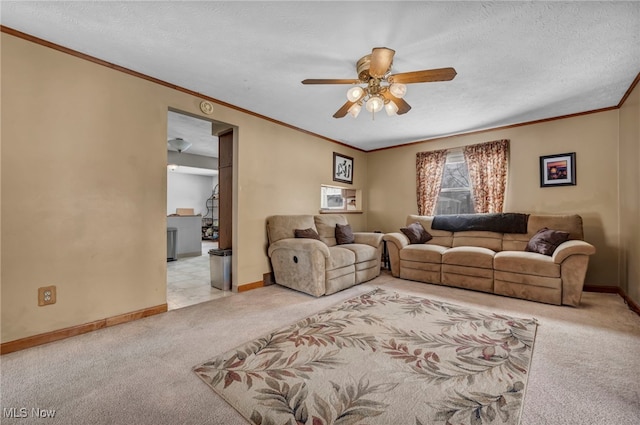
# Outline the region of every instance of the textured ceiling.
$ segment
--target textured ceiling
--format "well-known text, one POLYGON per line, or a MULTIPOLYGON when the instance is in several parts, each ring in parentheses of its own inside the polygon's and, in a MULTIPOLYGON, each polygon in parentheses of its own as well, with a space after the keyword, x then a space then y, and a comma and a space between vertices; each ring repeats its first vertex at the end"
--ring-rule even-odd
MULTIPOLYGON (((168 112, 167 133, 167 141, 176 138, 181 138, 192 144, 186 151, 190 154, 194 154, 218 158, 218 137, 212 135, 212 122, 171 111, 168 112)), ((172 147, 167 143, 167 150, 178 151, 172 147)))
POLYGON ((640 70, 640 2, 362 2, 18 2, 2 1, 0 21, 6 26, 171 83, 291 125, 367 151, 426 139, 616 106, 640 70), (453 66, 458 74, 453 81, 409 85, 405 100, 414 108, 403 116, 387 117, 385 113, 377 113, 374 121, 365 110, 356 118, 332 119, 333 114, 345 101, 345 85, 305 86, 299 82, 306 78, 356 78, 355 61, 379 45, 396 50, 393 73, 453 66))

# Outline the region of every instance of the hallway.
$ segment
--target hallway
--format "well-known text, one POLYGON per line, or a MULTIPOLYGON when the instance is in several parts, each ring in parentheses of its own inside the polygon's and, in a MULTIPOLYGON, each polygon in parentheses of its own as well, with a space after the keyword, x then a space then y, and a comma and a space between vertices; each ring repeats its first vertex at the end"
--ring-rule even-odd
POLYGON ((224 291, 211 287, 210 280, 210 259, 208 253, 210 249, 214 249, 218 247, 217 242, 207 241, 202 241, 202 256, 181 258, 176 261, 167 262, 167 300, 168 310, 173 310, 215 299, 233 295, 233 291, 224 291))

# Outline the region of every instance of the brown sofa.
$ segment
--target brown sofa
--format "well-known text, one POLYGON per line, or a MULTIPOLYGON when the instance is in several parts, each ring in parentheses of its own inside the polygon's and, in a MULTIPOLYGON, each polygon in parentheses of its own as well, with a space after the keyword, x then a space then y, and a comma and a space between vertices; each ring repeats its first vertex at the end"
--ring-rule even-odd
POLYGON ((267 218, 268 250, 276 283, 315 296, 327 295, 375 278, 380 274, 383 235, 379 233, 353 232, 354 242, 339 245, 336 236, 336 224, 347 225, 348 221, 345 216, 337 214, 320 215, 275 215, 267 218), (295 229, 313 229, 318 233, 320 240, 308 238, 296 238, 295 229))
POLYGON ((434 238, 423 244, 410 244, 404 233, 389 233, 384 236, 387 246, 393 276, 411 280, 470 289, 558 305, 579 306, 590 254, 595 254, 595 248, 583 240, 582 218, 577 215, 528 215, 524 224, 526 233, 507 233, 479 230, 447 231, 432 228, 433 216, 408 215, 406 225, 417 222, 434 238), (524 251, 528 243, 539 230, 545 228, 569 232, 569 240, 560 244, 551 255, 524 251))

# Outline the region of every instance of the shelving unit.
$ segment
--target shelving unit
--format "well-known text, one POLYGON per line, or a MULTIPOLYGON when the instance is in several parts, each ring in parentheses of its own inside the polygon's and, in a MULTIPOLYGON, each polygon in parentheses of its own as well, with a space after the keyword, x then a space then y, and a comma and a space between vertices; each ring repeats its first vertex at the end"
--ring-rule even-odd
POLYGON ((202 240, 218 240, 219 231, 218 222, 219 193, 219 187, 217 184, 212 192, 211 197, 206 200, 206 212, 202 218, 202 240))

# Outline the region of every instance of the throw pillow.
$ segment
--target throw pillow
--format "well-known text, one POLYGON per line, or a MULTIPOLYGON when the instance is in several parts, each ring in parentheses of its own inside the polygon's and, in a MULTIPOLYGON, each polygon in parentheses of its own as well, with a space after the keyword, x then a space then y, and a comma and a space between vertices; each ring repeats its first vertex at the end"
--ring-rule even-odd
POLYGON ((306 229, 295 229, 294 231, 296 239, 297 238, 308 238, 312 239, 321 240, 319 235, 314 229, 310 228, 306 229))
POLYGON ((535 252, 549 256, 551 256, 557 247, 562 243, 568 240, 569 233, 567 232, 553 230, 545 227, 541 229, 531 238, 524 251, 535 252))
POLYGON ((335 233, 337 245, 344 244, 350 244, 355 242, 355 238, 352 230, 349 224, 344 225, 336 224, 335 233))
POLYGON ((400 228, 401 232, 406 235, 410 242, 410 244, 422 244, 432 239, 432 235, 429 234, 419 222, 414 222, 406 227, 400 228))

